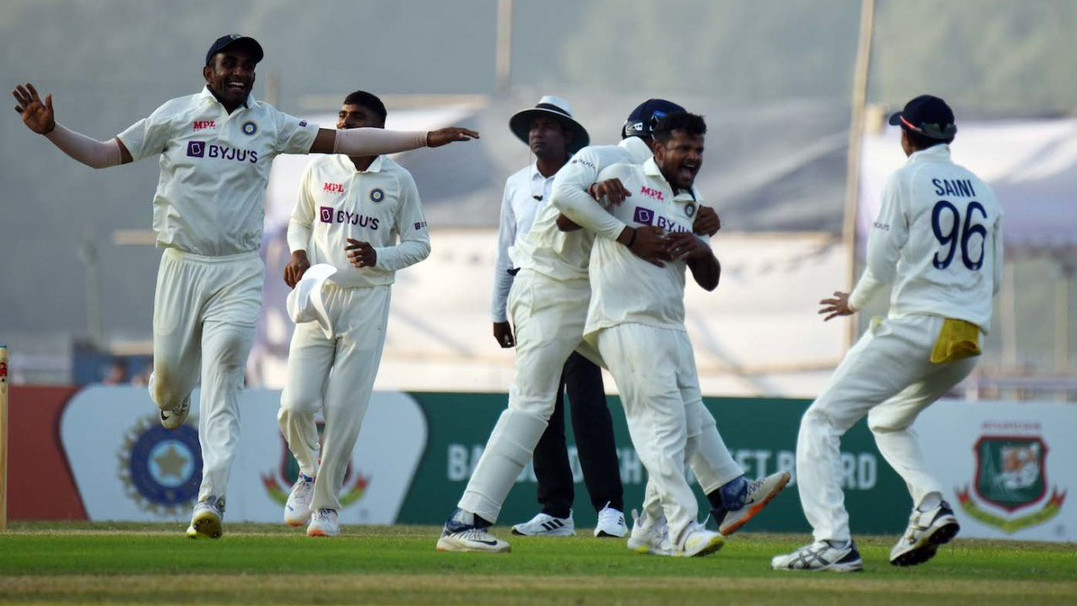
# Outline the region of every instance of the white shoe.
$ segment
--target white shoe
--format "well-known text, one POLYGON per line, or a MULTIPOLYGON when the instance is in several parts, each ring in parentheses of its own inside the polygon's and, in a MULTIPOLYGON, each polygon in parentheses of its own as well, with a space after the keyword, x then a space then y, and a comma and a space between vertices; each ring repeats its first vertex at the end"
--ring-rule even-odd
POLYGON ((599 511, 596 525, 594 532, 594 537, 610 537, 623 538, 628 534, 624 513, 607 505, 603 509, 599 511))
POLYGON ((724 543, 724 537, 720 533, 708 530, 702 524, 697 524, 695 528, 689 531, 682 546, 676 551, 675 555, 682 557, 702 557, 715 553, 723 547, 724 543))
POLYGON ((210 497, 205 501, 200 501, 195 505, 191 523, 186 532, 188 538, 197 539, 204 538, 219 539, 223 533, 222 519, 225 506, 224 497, 210 497))
POLYGON ((300 473, 290 492, 284 511, 284 520, 287 525, 293 527, 303 526, 310 522, 312 515, 310 506, 313 497, 314 479, 300 473))
POLYGON ((167 429, 172 430, 176 430, 183 426, 189 414, 191 402, 190 393, 175 408, 168 410, 163 409, 159 411, 161 425, 167 429))
POLYGON ((646 512, 640 515, 633 509, 632 514, 634 522, 627 544, 629 548, 637 553, 664 556, 671 556, 673 552, 668 533, 668 526, 664 517, 657 520, 653 520, 647 517, 646 512))
POLYGON ((335 537, 339 535, 338 512, 333 509, 323 508, 318 510, 311 515, 310 523, 307 530, 307 535, 313 537, 335 537))
POLYGON ((511 532, 516 535, 558 537, 575 535, 574 522, 570 511, 568 518, 558 518, 541 512, 527 522, 514 525, 511 532))
POLYGON ((786 486, 791 478, 791 473, 782 471, 753 481, 748 488, 744 506, 737 510, 728 512, 720 523, 718 531, 727 537, 739 530, 766 507, 786 486))
POLYGON ((826 541, 820 541, 803 547, 790 554, 775 556, 771 562, 773 570, 852 572, 863 571, 863 563, 854 542, 850 541, 845 545, 840 547, 835 547, 826 541))
POLYGON ((508 543, 492 535, 484 528, 470 527, 453 531, 447 525, 437 543, 437 552, 469 552, 492 553, 508 553, 512 549, 508 543))
POLYGON ((936 555, 938 546, 950 542, 961 529, 952 510, 944 500, 940 505, 926 512, 914 510, 905 534, 892 549, 890 556, 890 563, 896 566, 913 566, 927 562, 936 555))

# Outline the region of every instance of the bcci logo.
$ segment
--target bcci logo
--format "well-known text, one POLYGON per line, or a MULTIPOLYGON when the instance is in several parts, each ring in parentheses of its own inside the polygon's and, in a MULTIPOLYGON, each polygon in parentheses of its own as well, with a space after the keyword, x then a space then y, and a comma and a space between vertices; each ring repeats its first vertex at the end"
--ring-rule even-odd
POLYGON ((172 431, 160 426, 155 417, 146 417, 128 434, 118 455, 120 467, 119 476, 125 485, 127 493, 143 510, 164 516, 176 516, 188 508, 197 498, 202 476, 203 463, 196 429, 189 425, 182 425, 178 430, 172 431))
MULTIPOLYGON (((287 444, 281 435, 282 446, 281 450, 282 456, 277 472, 270 472, 262 475, 263 486, 270 497, 282 506, 286 504, 292 486, 298 478, 300 471, 299 466, 289 449, 287 444)), ((338 498, 343 509, 362 499, 371 481, 369 476, 360 475, 350 460, 338 498)), ((317 427, 320 437, 324 430, 324 422, 318 421, 317 427)))
POLYGON ((258 131, 258 126, 252 121, 247 121, 242 124, 242 131, 245 135, 252 136, 258 131))
POLYGON ((971 517, 987 525, 996 527, 1009 534, 1031 527, 1043 524, 1058 515, 1065 500, 1066 492, 1059 492, 1057 486, 1051 488, 1051 495, 1047 497, 1049 484, 1046 474, 1046 457, 1048 449, 1042 437, 1006 436, 985 436, 978 440, 974 447, 977 464, 975 481, 971 489, 967 486, 956 491, 962 509, 971 517))
POLYGON ((374 203, 379 203, 384 199, 385 195, 383 190, 379 188, 376 188, 370 192, 369 197, 370 201, 374 203))

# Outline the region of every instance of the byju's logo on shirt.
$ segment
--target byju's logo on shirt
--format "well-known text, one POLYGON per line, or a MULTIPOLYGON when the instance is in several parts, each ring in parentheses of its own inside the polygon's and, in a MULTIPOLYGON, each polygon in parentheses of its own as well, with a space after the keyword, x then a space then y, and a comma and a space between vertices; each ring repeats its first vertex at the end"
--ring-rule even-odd
POLYGON ((189 141, 187 148, 187 156, 190 157, 219 159, 243 162, 256 163, 258 158, 258 151, 231 148, 214 144, 208 144, 204 141, 189 141))
POLYGON ((646 225, 652 225, 655 215, 653 210, 641 207, 636 207, 633 220, 638 223, 646 225))
POLYGON ((364 227, 377 231, 380 219, 358 213, 354 213, 343 210, 337 210, 332 207, 323 206, 319 208, 320 222, 330 224, 336 223, 356 225, 360 227, 364 227))

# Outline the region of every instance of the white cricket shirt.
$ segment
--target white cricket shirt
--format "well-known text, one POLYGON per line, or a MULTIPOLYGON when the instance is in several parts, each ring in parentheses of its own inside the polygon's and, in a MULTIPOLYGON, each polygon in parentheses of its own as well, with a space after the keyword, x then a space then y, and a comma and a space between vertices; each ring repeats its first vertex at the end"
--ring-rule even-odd
POLYGON ((117 136, 136 161, 159 153, 160 177, 153 203, 153 224, 158 246, 206 256, 223 256, 259 250, 262 241, 265 195, 272 158, 281 153, 307 154, 320 127, 284 113, 249 96, 246 104, 229 114, 208 89, 204 88, 200 93, 167 101, 149 116, 135 123, 117 136))
POLYGON ((595 232, 615 239, 625 227, 625 223, 602 208, 586 191, 597 179, 601 170, 619 163, 640 164, 652 156, 651 150, 643 140, 637 137, 630 137, 613 146, 591 146, 581 149, 555 176, 549 204, 540 211, 527 235, 518 239, 510 254, 518 267, 530 269, 557 280, 587 279, 587 269, 595 232), (565 210, 582 219, 575 222, 585 228, 570 232, 561 232, 556 225, 557 216, 565 210))
POLYGON ((295 209, 288 226, 288 243, 291 251, 306 250, 311 264, 326 263, 334 265, 338 271, 330 280, 344 288, 365 287, 392 284, 395 280, 395 272, 425 259, 431 251, 428 229, 416 185, 410 172, 386 156, 377 156, 366 171, 358 171, 349 156, 337 154, 315 158, 304 172, 295 209), (346 255, 347 238, 370 243, 378 254, 375 267, 355 268, 346 255))
POLYGON ((1002 210, 991 188, 969 170, 952 162, 949 145, 941 144, 911 154, 905 165, 890 177, 884 187, 880 213, 869 235, 866 268, 850 297, 850 303, 858 309, 885 284, 892 283, 889 315, 925 314, 960 319, 976 324, 985 332, 989 329, 993 308, 993 296, 1000 288, 1003 263, 1002 210))
POLYGON ((508 321, 507 310, 507 298, 513 282, 513 277, 508 271, 516 268, 509 250, 517 240, 527 234, 531 230, 536 216, 542 208, 548 205, 554 176, 544 177, 538 169, 535 162, 513 174, 506 180, 501 206, 498 236, 498 250, 495 268, 492 302, 492 316, 495 323, 508 321))
MULTIPOLYGON (((667 262, 660 268, 634 255, 627 247, 607 238, 596 238, 589 265, 592 292, 584 336, 589 337, 599 330, 620 324, 629 323, 684 330, 684 313, 685 261, 667 262)), ((648 226, 659 227, 668 232, 692 232, 692 226, 700 205, 698 194, 683 192, 676 196, 652 157, 642 165, 618 164, 604 170, 598 176, 599 182, 617 177, 631 194, 621 205, 612 207, 607 210, 630 227, 648 226)), ((710 238, 697 236, 706 243, 710 238)))

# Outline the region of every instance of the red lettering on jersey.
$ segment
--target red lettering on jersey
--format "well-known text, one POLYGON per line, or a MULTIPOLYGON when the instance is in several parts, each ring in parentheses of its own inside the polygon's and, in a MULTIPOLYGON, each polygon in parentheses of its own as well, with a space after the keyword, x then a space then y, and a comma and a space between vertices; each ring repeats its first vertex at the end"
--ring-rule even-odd
POLYGON ((197 131, 205 129, 216 129, 215 120, 196 120, 193 124, 193 130, 197 131))
POLYGON ((326 182, 324 185, 323 192, 327 193, 344 194, 344 185, 339 183, 332 183, 326 182))
POLYGON ((643 186, 642 185, 641 189, 641 193, 646 196, 652 198, 659 200, 664 200, 663 192, 659 190, 643 186))

